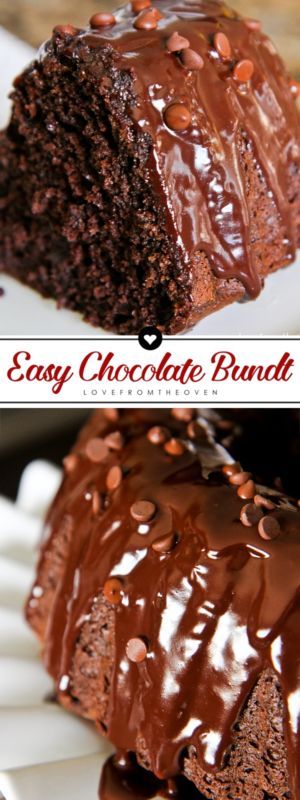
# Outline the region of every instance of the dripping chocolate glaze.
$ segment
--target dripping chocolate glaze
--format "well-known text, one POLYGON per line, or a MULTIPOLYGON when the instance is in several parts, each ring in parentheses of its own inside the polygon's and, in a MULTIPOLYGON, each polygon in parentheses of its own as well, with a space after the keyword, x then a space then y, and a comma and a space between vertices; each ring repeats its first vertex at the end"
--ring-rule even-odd
MULTIPOLYGON (((95 414, 82 433, 74 450, 78 457, 76 467, 65 478, 47 521, 50 535, 41 556, 41 565, 66 516, 73 522, 73 538, 47 626, 44 657, 47 668, 57 682, 59 696, 68 692, 75 646, 83 624, 108 578, 117 577, 122 583, 122 600, 115 608, 115 652, 109 711, 108 736, 118 750, 137 752, 137 740, 144 740, 153 773, 163 781, 180 773, 182 752, 192 744, 205 771, 220 769, 231 742, 231 730, 262 669, 271 665, 279 677, 285 709, 285 731, 293 800, 300 796, 299 700, 300 626, 300 518, 298 510, 278 504, 272 515, 280 522, 281 534, 273 541, 263 541, 256 526, 244 527, 239 518, 244 501, 238 497, 237 490, 217 469, 227 458, 225 450, 216 446, 204 419, 195 440, 188 437, 187 424, 163 410, 123 411, 118 421, 107 421, 102 411, 95 414), (122 450, 109 452, 100 465, 89 461, 85 447, 90 439, 119 429, 125 441, 122 450), (181 456, 169 456, 162 445, 153 444, 146 435, 153 425, 163 425, 186 446, 181 456), (144 499, 154 504, 156 512, 147 524, 141 524, 129 513, 133 503, 144 499), (129 639, 140 637, 147 647, 146 657, 138 663, 131 662, 125 650, 129 639), (106 476, 112 464, 122 466, 123 481, 115 491, 107 493, 106 476), (177 541, 169 553, 156 552, 151 546, 156 539, 173 531, 177 541), (92 513, 92 494, 95 488, 105 500, 101 513, 92 513)), ((30 602, 38 606, 40 593, 34 591, 30 602)))
POLYGON ((282 63, 269 39, 258 30, 250 30, 242 19, 221 2, 171 2, 167 0, 157 0, 157 7, 162 15, 155 30, 136 30, 133 25, 136 19, 130 4, 115 12, 116 24, 108 28, 81 31, 72 44, 74 58, 79 47, 102 48, 109 45, 119 56, 118 64, 132 74, 137 102, 129 113, 143 132, 149 135, 152 143, 148 162, 149 178, 159 198, 163 197, 168 233, 179 248, 185 261, 189 265, 194 254, 200 250, 205 252, 216 276, 223 279, 237 279, 249 297, 258 296, 261 286, 251 235, 247 190, 247 177, 242 167, 239 147, 241 135, 252 143, 258 170, 261 170, 283 225, 287 264, 294 259, 296 247, 296 227, 293 222, 288 197, 289 163, 299 164, 299 116, 282 63), (187 39, 192 49, 203 58, 204 66, 198 70, 188 70, 183 67, 178 54, 167 52, 166 41, 175 30, 187 39), (164 122, 164 111, 172 101, 182 102, 191 112, 191 124, 181 132, 170 130, 164 122), (248 83, 240 83, 233 76, 234 65, 242 59, 251 59, 255 71, 248 83), (232 57, 225 62, 218 54, 213 42, 216 32, 223 32, 231 43, 232 57))
POLYGON ((205 800, 204 796, 201 794, 191 782, 182 776, 166 781, 159 780, 150 772, 140 767, 133 757, 120 752, 119 754, 108 759, 104 765, 102 772, 99 789, 99 800, 149 800, 158 796, 169 799, 174 798, 182 800, 205 800))

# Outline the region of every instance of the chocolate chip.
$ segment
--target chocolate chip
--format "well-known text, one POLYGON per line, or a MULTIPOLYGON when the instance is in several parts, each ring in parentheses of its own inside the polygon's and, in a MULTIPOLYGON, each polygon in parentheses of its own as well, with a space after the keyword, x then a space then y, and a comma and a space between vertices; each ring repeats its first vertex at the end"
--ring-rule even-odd
POLYGON ((178 439, 172 438, 167 442, 166 442, 164 446, 164 450, 170 455, 177 456, 179 456, 183 454, 185 450, 185 444, 178 439))
POLYGON ((228 37, 223 33, 219 31, 214 36, 214 45, 220 57, 224 60, 228 60, 231 58, 232 52, 231 46, 228 37))
POLYGON ((200 54, 190 48, 188 48, 184 50, 183 49, 180 55, 180 59, 183 65, 186 69, 193 70, 201 70, 204 66, 204 61, 200 54))
POLYGON ((251 527, 257 524, 262 517, 263 513, 260 508, 253 503, 248 503, 242 507, 240 514, 240 519, 244 526, 251 527))
POLYGON ((224 419, 220 419, 215 423, 218 430, 223 431, 231 431, 234 426, 234 423, 230 420, 224 419))
POLYGON ((120 485, 123 479, 123 475, 121 467, 115 464, 109 471, 106 478, 106 486, 109 491, 113 491, 117 489, 120 485))
POLYGON ((186 422, 190 422, 195 416, 195 412, 193 409, 189 408, 184 408, 178 407, 180 408, 176 408, 172 409, 171 413, 174 418, 180 421, 186 422))
POLYGON ((154 15, 156 16, 157 20, 162 19, 163 19, 164 15, 162 14, 158 8, 154 7, 151 9, 154 15))
POLYGON ((118 409, 112 408, 108 408, 103 410, 103 413, 106 419, 110 421, 115 422, 119 419, 120 415, 118 409))
POLYGON ((248 29, 252 31, 257 31, 261 30, 261 22, 258 20, 250 18, 245 18, 244 21, 245 24, 248 29))
POLYGON ((85 452, 90 461, 96 463, 100 463, 106 458, 108 454, 108 450, 107 446, 104 441, 104 440, 100 438, 93 438, 88 441, 85 448, 85 452))
POLYGON ((300 95, 300 84, 298 81, 294 80, 290 80, 289 84, 292 95, 297 99, 300 95))
POLYGON ((92 510, 94 515, 98 515, 100 513, 102 504, 101 501, 101 497, 98 491, 94 489, 92 496, 92 510))
POLYGON ((232 485, 240 486, 248 481, 251 477, 251 472, 241 471, 240 472, 234 473, 230 475, 229 480, 232 485))
POLYGON ((147 522, 151 520, 155 514, 156 508, 154 503, 150 501, 145 500, 135 501, 131 507, 130 511, 131 515, 136 521, 141 522, 147 522))
POLYGON ((152 30, 157 28, 158 20, 159 18, 157 10, 150 8, 149 10, 145 10, 141 12, 137 18, 134 23, 134 27, 139 30, 152 30))
POLYGON ((249 480, 239 487, 237 491, 237 494, 240 498, 249 500, 250 499, 254 497, 256 490, 255 484, 254 484, 253 480, 249 480))
POLYGON ((266 540, 271 540, 278 537, 281 531, 280 524, 276 518, 270 515, 268 516, 264 516, 260 521, 258 527, 258 531, 261 537, 266 540))
POLYGON ((190 43, 186 38, 182 36, 175 30, 167 40, 166 44, 167 48, 171 53, 175 52, 179 52, 186 48, 189 48, 190 43))
POLYGON ((257 506, 265 508, 270 511, 275 509, 276 508, 276 504, 268 498, 265 497, 257 493, 254 497, 254 502, 257 506))
POLYGON ((168 430, 166 428, 159 426, 154 426, 148 431, 147 436, 148 440, 153 444, 158 445, 162 444, 167 441, 168 438, 170 438, 170 434, 168 430))
POLYGON ((225 436, 227 437, 222 437, 221 440, 222 445, 226 448, 230 448, 231 444, 232 444, 233 438, 232 436, 225 436))
POLYGON ((66 473, 69 474, 73 472, 76 468, 79 460, 77 455, 74 453, 72 453, 68 455, 63 459, 63 465, 66 473))
POLYGON ((241 472, 241 466, 239 462, 233 462, 235 463, 227 464, 223 465, 222 470, 222 471, 226 476, 230 478, 232 476, 237 474, 241 472))
POLYGON ((104 585, 103 590, 103 594, 106 601, 114 605, 120 604, 122 597, 122 591, 123 587, 121 581, 117 578, 112 577, 107 580, 104 585))
POLYGON ((111 26, 115 24, 116 22, 114 15, 108 12, 100 12, 93 15, 90 20, 90 26, 93 28, 99 28, 111 26))
POLYGON ((132 0, 131 4, 132 10, 135 14, 139 13, 143 10, 147 8, 151 7, 151 0, 132 0))
POLYGON ((233 75, 235 79, 242 83, 244 83, 250 80, 253 74, 254 70, 254 65, 252 61, 248 59, 243 59, 236 64, 233 70, 233 75))
POLYGON ((162 554, 169 553, 175 547, 177 542, 177 536, 173 533, 163 535, 156 539, 151 545, 153 550, 158 553, 162 554))
POLYGON ((187 429, 187 433, 189 437, 189 438, 194 439, 206 438, 206 433, 204 428, 200 423, 196 421, 193 421, 188 424, 187 429))
POLYGON ((172 130, 180 132, 186 130, 189 126, 191 122, 191 114, 189 110, 183 103, 179 102, 175 102, 166 107, 164 114, 164 120, 167 126, 172 130))
POLYGON ((142 662, 146 658, 147 654, 147 647, 143 639, 136 637, 137 638, 132 638, 127 642, 126 649, 126 653, 129 660, 133 662, 138 663, 142 662))
POLYGON ((64 24, 66 25, 57 25, 53 30, 53 34, 58 34, 64 37, 65 36, 74 36, 77 32, 76 28, 73 26, 69 24, 64 24))
POLYGON ((105 443, 110 450, 115 450, 117 451, 122 449, 124 445, 124 439, 122 435, 118 430, 107 435, 104 440, 105 443))

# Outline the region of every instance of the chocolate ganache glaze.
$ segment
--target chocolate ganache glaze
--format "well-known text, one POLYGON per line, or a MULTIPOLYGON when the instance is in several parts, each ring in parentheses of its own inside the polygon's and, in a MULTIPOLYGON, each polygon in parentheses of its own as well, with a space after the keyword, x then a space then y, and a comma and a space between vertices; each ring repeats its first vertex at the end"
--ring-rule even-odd
POLYGON ((164 781, 158 779, 150 772, 140 767, 132 756, 122 752, 109 758, 104 765, 102 772, 99 789, 99 796, 100 800, 140 800, 153 798, 158 796, 170 799, 175 797, 184 800, 200 800, 201 797, 205 799, 194 786, 192 782, 180 776, 164 781))
MULTIPOLYGON (((192 409, 158 410, 136 410, 96 412, 82 431, 72 453, 65 460, 65 477, 47 520, 47 537, 42 550, 35 584, 27 606, 27 617, 43 639, 43 655, 46 667, 57 683, 59 700, 76 710, 76 692, 72 692, 73 658, 80 634, 100 593, 115 617, 114 660, 105 730, 118 751, 137 753, 141 742, 147 754, 149 768, 159 780, 170 781, 182 773, 184 755, 192 748, 207 774, 221 769, 231 744, 233 727, 263 669, 271 669, 278 677, 282 693, 290 789, 294 800, 300 797, 300 636, 300 518, 297 503, 275 490, 256 485, 250 473, 244 472, 215 440, 214 428, 205 411, 196 416, 192 409), (59 578, 55 585, 55 563, 50 555, 63 526, 69 543, 59 578), (43 576, 50 566, 52 596, 44 629, 33 620, 42 620, 46 593, 43 576)), ((113 764, 109 764, 103 777, 102 798, 119 798, 113 764)), ((155 782, 144 796, 155 795, 155 782)))
POLYGON ((0 268, 66 307, 81 312, 90 323, 124 334, 138 333, 146 326, 156 326, 162 333, 176 334, 231 303, 257 297, 267 275, 292 262, 300 239, 300 131, 298 105, 300 86, 290 77, 269 39, 261 32, 258 21, 243 19, 219 0, 156 0, 134 0, 113 13, 95 12, 88 26, 80 30, 70 25, 58 25, 34 62, 14 82, 12 114, 7 130, 0 132, 0 268))
MULTIPOLYGON (((149 158, 149 174, 159 197, 164 196, 168 232, 181 250, 186 264, 190 264, 192 255, 200 250, 206 252, 216 276, 227 280, 234 278, 242 283, 249 297, 257 296, 261 287, 251 236, 251 229, 247 199, 247 175, 242 167, 239 151, 241 133, 245 134, 253 145, 258 170, 262 172, 285 229, 286 264, 294 260, 296 249, 296 227, 292 218, 289 197, 289 166, 299 164, 299 117, 295 103, 291 103, 292 82, 288 82, 282 63, 269 39, 255 26, 243 19, 218 0, 176 2, 158 0, 156 9, 142 11, 138 19, 131 3, 116 11, 110 26, 102 21, 92 30, 85 30, 73 39, 74 57, 79 43, 95 49, 110 45, 120 56, 119 66, 132 73, 137 102, 131 111, 135 121, 152 142, 149 158)), ((92 18, 91 25, 96 25, 96 18, 92 18)))

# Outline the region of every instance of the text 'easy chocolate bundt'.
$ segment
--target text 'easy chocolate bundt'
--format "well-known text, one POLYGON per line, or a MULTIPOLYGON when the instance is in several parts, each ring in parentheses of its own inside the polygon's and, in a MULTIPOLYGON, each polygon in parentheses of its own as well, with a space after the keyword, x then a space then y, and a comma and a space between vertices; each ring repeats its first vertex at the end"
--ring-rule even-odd
MULTIPOLYGON (((299 798, 300 786, 300 633, 300 516, 297 503, 275 488, 267 489, 232 459, 216 439, 217 430, 228 431, 217 416, 209 423, 206 414, 182 408, 173 410, 136 410, 96 412, 81 433, 74 448, 64 461, 65 477, 49 514, 36 579, 26 608, 27 619, 41 640, 44 662, 55 682, 60 703, 94 722, 117 748, 120 768, 124 770, 132 758, 156 781, 160 795, 166 783, 174 793, 182 780, 187 782, 181 797, 187 798, 187 786, 213 800, 255 800, 299 798)), ((107 777, 104 773, 103 799, 124 796, 107 792, 107 777)))
POLYGON ((289 77, 270 40, 261 31, 258 22, 240 17, 219 0, 158 0, 154 8, 148 0, 135 0, 113 14, 94 14, 88 27, 79 31, 70 25, 58 26, 31 66, 15 82, 11 122, 0 138, 0 267, 64 306, 80 311, 88 321, 122 333, 138 331, 146 325, 156 325, 167 333, 178 333, 204 316, 236 300, 257 297, 267 274, 293 261, 299 237, 300 179, 300 131, 296 99, 300 88, 289 77))

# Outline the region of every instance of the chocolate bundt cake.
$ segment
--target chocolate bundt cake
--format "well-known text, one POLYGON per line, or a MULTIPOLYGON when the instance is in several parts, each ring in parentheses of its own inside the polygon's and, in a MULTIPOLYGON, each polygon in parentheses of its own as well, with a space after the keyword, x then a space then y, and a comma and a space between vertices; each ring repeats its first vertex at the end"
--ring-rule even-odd
POLYGON ((102 799, 126 797, 116 790, 116 774, 128 782, 134 764, 153 780, 159 795, 167 784, 170 796, 178 790, 180 798, 200 796, 213 800, 299 800, 300 792, 300 516, 297 503, 275 489, 256 484, 255 477, 234 462, 216 438, 223 426, 217 416, 211 423, 208 413, 179 408, 174 410, 111 410, 95 412, 82 431, 72 452, 64 460, 64 479, 49 514, 35 582, 26 609, 27 619, 40 638, 45 666, 56 682, 59 703, 94 722, 99 731, 107 735, 118 751, 118 758, 103 775, 102 799))
POLYGON ((234 301, 257 297, 269 272, 293 262, 299 238, 300 178, 300 128, 296 100, 300 88, 290 79, 273 46, 255 20, 243 19, 218 0, 158 0, 154 8, 148 0, 133 0, 114 14, 95 13, 88 27, 80 31, 70 25, 58 26, 31 66, 15 82, 12 117, 8 127, 0 137, 0 267, 64 306, 80 311, 89 322, 124 334, 137 332, 146 325, 155 325, 166 333, 178 333, 206 315, 234 301))

